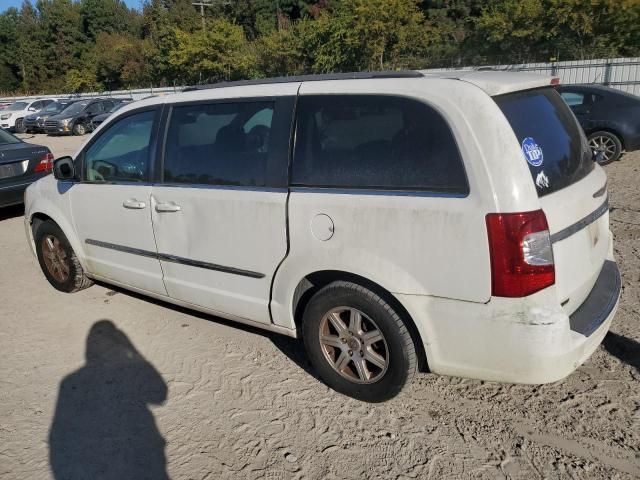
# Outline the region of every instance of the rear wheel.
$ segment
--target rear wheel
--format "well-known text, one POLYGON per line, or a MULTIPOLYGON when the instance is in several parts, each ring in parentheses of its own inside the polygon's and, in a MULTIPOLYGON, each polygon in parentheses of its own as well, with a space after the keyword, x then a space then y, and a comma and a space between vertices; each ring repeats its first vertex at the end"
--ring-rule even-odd
POLYGON ((80 136, 84 135, 87 131, 85 126, 81 123, 76 123, 73 128, 73 134, 76 135, 80 136))
POLYGON ((622 151, 622 145, 620 139, 613 133, 606 131, 598 131, 591 133, 588 137, 589 145, 592 151, 596 153, 601 153, 600 160, 597 162, 601 165, 605 165, 617 160, 620 158, 622 151))
POLYGON ((24 125, 24 120, 22 119, 17 119, 15 123, 15 129, 16 133, 24 133, 26 132, 26 128, 24 125))
POLYGON ((303 316, 303 334, 306 350, 312 364, 322 379, 332 388, 344 394, 363 401, 378 402, 387 400, 398 394, 404 386, 411 382, 417 368, 417 358, 414 344, 406 325, 396 311, 382 298, 370 290, 351 282, 339 281, 330 284, 320 290, 310 299, 303 316))
POLYGON ((34 235, 37 257, 43 273, 51 285, 58 290, 69 293, 75 292, 88 287, 93 283, 85 274, 79 261, 62 230, 53 221, 45 221, 39 225, 34 235))

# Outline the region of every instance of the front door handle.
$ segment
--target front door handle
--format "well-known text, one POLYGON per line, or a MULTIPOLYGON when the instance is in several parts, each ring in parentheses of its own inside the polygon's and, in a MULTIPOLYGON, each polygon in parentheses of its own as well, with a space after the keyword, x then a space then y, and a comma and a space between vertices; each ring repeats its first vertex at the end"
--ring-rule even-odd
POLYGON ((124 208, 133 209, 143 209, 146 207, 146 203, 135 199, 129 199, 123 202, 123 206, 124 208))
POLYGON ((180 206, 172 202, 168 203, 160 203, 156 204, 155 208, 157 212, 177 212, 181 210, 180 206))

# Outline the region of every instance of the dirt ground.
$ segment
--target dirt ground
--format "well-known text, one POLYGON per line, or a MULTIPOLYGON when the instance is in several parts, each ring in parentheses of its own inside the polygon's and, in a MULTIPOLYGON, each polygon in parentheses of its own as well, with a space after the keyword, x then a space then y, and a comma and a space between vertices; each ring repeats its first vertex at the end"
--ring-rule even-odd
MULTIPOLYGON (((378 405, 361 403, 332 392, 313 376, 299 342, 214 318, 196 314, 100 284, 71 296, 57 292, 48 285, 26 244, 19 207, 0 211, 0 243, 3 261, 0 270, 0 479, 20 480, 77 478, 86 479, 339 479, 343 478, 440 479, 452 478, 575 479, 640 479, 640 153, 635 153, 608 167, 612 226, 616 240, 615 248, 623 279, 623 299, 610 333, 591 359, 564 381, 544 386, 512 385, 420 374, 409 389, 390 402, 378 405)), ((56 156, 74 151, 80 139, 39 137, 30 141, 50 144, 56 156)))

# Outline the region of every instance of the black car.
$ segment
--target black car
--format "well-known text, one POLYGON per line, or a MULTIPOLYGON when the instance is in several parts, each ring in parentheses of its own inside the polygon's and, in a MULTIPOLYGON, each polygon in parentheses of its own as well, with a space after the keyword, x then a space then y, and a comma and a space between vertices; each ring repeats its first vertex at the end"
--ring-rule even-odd
POLYGON ((606 164, 617 160, 624 150, 628 152, 640 149, 640 97, 614 89, 596 85, 565 85, 557 88, 560 94, 573 111, 587 135, 591 147, 595 153, 601 152, 600 159, 600 164, 606 164))
POLYGON ((95 130, 102 123, 108 118, 116 111, 124 106, 132 102, 128 100, 117 100, 118 102, 108 111, 102 114, 96 116, 92 119, 91 126, 91 131, 95 130))
POLYGON ((0 207, 23 203, 24 191, 28 185, 51 172, 53 164, 53 156, 48 147, 26 143, 4 130, 0 129, 0 207))
POLYGON ((50 117, 45 123, 45 133, 52 135, 62 135, 66 134, 83 135, 91 131, 91 122, 94 117, 103 113, 113 107, 117 101, 112 99, 80 99, 55 116, 50 117))
POLYGON ((59 100, 51 103, 37 113, 27 115, 24 120, 24 127, 27 133, 40 133, 45 131, 45 122, 50 117, 59 114, 72 104, 78 101, 78 99, 67 99, 63 100, 59 100))

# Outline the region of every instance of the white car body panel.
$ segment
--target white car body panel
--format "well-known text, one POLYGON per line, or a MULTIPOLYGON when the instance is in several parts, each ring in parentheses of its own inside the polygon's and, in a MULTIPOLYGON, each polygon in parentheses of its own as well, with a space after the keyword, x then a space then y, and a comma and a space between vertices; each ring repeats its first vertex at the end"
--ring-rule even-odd
POLYGON ((336 271, 360 276, 388 291, 408 312, 419 333, 432 372, 512 382, 539 383, 554 381, 567 375, 589 356, 605 335, 616 309, 587 337, 570 329, 570 317, 590 293, 605 260, 614 260, 607 213, 553 245, 557 284, 524 298, 492 297, 490 259, 485 218, 488 213, 545 211, 551 235, 561 233, 599 208, 606 199, 606 176, 598 165, 587 177, 555 193, 539 198, 523 153, 509 122, 490 96, 549 85, 551 79, 530 74, 487 72, 444 72, 423 77, 313 81, 215 88, 144 100, 122 108, 93 132, 94 137, 127 112, 147 106, 193 101, 250 97, 341 94, 373 94, 405 96, 427 103, 446 118, 463 159, 470 191, 469 196, 311 188, 267 189, 149 185, 140 186, 76 185, 60 189, 51 175, 28 188, 25 214, 28 233, 34 213, 49 216, 61 226, 89 276, 173 303, 292 336, 298 335, 294 309, 297 287, 313 272, 336 271), (87 238, 157 253, 157 259, 86 245, 87 238), (171 256, 262 274, 259 278, 175 262, 171 256), (122 208, 122 201, 132 198, 149 203, 146 209, 129 211, 122 208), (156 212, 158 203, 173 203, 181 208, 177 212, 156 212))
POLYGON ((223 188, 204 186, 197 188, 162 186, 153 186, 152 215, 158 252, 222 266, 249 271, 263 276, 259 278, 161 260, 167 292, 172 298, 266 324, 272 323, 269 313, 270 290, 273 274, 287 252, 286 217, 287 189, 278 191, 223 188), (181 208, 179 212, 157 212, 155 204, 169 201, 181 208), (198 225, 198 231, 193 231, 193 225, 198 225))

